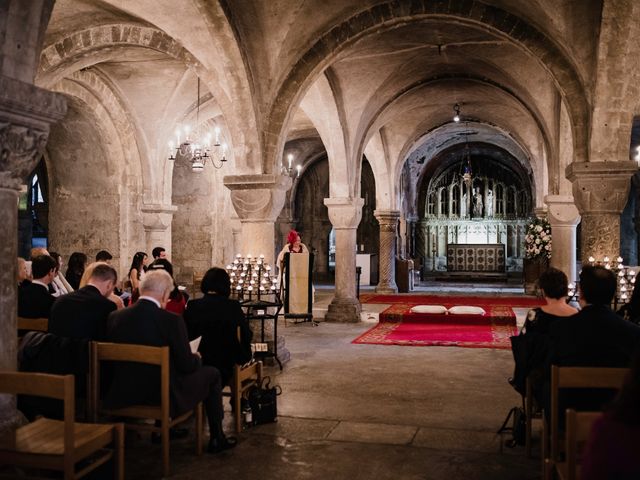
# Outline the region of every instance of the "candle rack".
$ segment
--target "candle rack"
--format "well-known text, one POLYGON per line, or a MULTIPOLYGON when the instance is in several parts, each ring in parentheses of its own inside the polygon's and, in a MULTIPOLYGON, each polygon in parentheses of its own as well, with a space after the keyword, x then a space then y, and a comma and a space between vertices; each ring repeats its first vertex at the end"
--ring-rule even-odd
POLYGON ((244 256, 237 254, 232 262, 225 267, 231 279, 231 297, 241 301, 263 300, 279 302, 279 290, 277 284, 277 277, 271 265, 264 261, 264 255, 254 256, 250 254, 244 256))
MULTIPOLYGON (((602 266, 607 269, 612 270, 616 276, 617 283, 616 292, 613 302, 613 308, 616 310, 623 305, 630 301, 636 282, 636 273, 634 269, 623 264, 623 258, 619 255, 615 261, 606 256, 601 260, 591 257, 587 258, 590 266, 602 266)), ((568 301, 578 301, 578 282, 575 284, 569 284, 569 290, 568 301)))

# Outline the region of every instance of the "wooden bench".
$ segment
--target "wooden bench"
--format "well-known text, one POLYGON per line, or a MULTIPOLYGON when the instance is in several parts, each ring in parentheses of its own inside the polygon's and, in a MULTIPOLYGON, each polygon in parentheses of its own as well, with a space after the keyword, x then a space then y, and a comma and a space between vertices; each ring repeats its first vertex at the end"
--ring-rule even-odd
POLYGON ((4 437, 4 441, 0 446, 0 464, 63 471, 65 479, 79 479, 111 459, 114 459, 114 479, 124 479, 124 430, 122 424, 102 424, 74 423, 75 408, 73 375, 63 376, 37 373, 15 372, 0 372, 0 392, 17 395, 21 394, 46 397, 63 400, 64 410, 64 421, 42 418, 14 430, 4 437), (92 462, 85 464, 76 465, 91 456, 92 462), (104 450, 109 444, 113 444, 113 448, 104 450))
MULTIPOLYGON (((169 452, 170 428, 189 419, 193 411, 187 412, 175 418, 170 418, 170 408, 169 385, 170 378, 169 347, 156 347, 140 345, 95 342, 92 349, 91 375, 92 389, 91 397, 94 403, 92 407, 92 417, 95 421, 98 414, 136 419, 150 419, 159 421, 161 425, 125 422, 125 428, 133 430, 140 430, 160 433, 162 446, 163 471, 165 476, 169 476, 170 472, 169 452), (134 405, 116 409, 103 409, 100 402, 100 364, 104 361, 131 362, 160 366, 160 389, 159 396, 161 400, 159 405, 134 405)), ((195 408, 196 420, 196 455, 202 455, 203 413, 203 406, 201 401, 195 408)))
POLYGON ((620 389, 630 369, 624 368, 586 367, 559 367, 552 364, 551 373, 551 398, 549 424, 543 419, 543 453, 541 457, 543 461, 543 478, 549 479, 559 457, 561 440, 559 433, 559 389, 591 388, 596 389, 620 389))

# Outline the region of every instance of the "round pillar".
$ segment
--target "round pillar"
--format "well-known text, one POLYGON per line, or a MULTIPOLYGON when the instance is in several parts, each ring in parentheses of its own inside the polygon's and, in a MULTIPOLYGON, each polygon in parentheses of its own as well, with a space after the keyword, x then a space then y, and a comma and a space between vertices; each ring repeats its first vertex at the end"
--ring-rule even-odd
POLYGON ((327 321, 346 322, 360 322, 361 306, 356 295, 356 234, 361 218, 364 201, 362 198, 326 198, 324 202, 328 209, 329 218, 336 233, 336 259, 335 282, 335 296, 328 308, 328 312, 325 318, 327 321))

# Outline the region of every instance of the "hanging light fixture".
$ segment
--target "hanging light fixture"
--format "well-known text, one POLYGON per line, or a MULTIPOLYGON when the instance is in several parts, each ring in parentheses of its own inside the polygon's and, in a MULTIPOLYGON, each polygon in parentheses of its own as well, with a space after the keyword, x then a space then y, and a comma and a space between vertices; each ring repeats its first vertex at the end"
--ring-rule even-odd
POLYGON ((459 122, 461 118, 460 115, 460 106, 457 102, 454 106, 454 112, 453 121, 457 123, 459 122))
MULTIPOLYGON (((282 173, 286 175, 290 175, 293 173, 294 169, 293 164, 294 156, 292 153, 286 154, 287 164, 282 166, 282 173)), ((297 171, 297 175, 299 176, 302 168, 303 167, 299 164, 295 166, 295 170, 297 171)))
POLYGON ((463 181, 467 187, 467 188, 471 188, 472 183, 473 179, 473 174, 471 164, 471 157, 468 140, 468 125, 466 125, 465 136, 465 144, 463 158, 463 171, 462 175, 463 181))
POLYGON ((189 125, 184 125, 182 131, 176 129, 176 136, 177 144, 169 140, 169 160, 174 161, 178 155, 186 157, 191 161, 192 171, 196 173, 202 172, 209 159, 214 168, 219 169, 225 164, 227 147, 226 143, 220 143, 220 129, 217 125, 214 130, 215 134, 214 143, 215 151, 219 157, 217 160, 211 152, 212 135, 208 131, 205 136, 201 137, 199 117, 200 101, 200 79, 198 76, 197 84, 196 134, 192 138, 192 132, 189 125), (184 141, 181 142, 181 134, 184 133, 184 141))

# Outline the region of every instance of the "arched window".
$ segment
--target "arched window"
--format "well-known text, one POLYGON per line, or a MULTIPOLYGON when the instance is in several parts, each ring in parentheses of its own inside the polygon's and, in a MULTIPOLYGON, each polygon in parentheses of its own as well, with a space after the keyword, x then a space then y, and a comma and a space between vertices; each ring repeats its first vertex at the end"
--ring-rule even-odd
POLYGON ((515 209, 515 189, 511 187, 507 189, 506 210, 507 215, 514 215, 516 214, 515 209))
POLYGON ((440 205, 439 214, 442 215, 447 216, 449 213, 448 203, 449 197, 448 193, 449 193, 447 188, 442 188, 440 191, 440 205))
POLYGON ((496 209, 496 215, 503 216, 504 214, 504 188, 502 184, 496 183, 495 187, 496 209))

